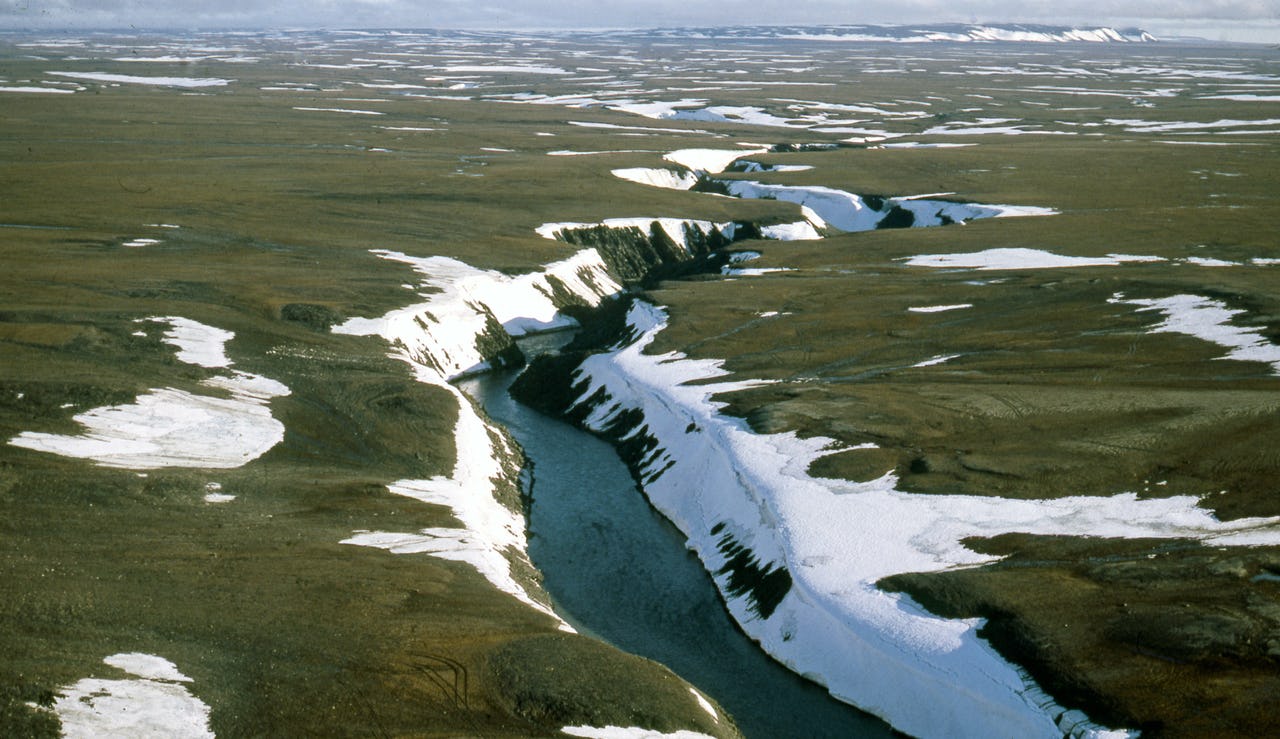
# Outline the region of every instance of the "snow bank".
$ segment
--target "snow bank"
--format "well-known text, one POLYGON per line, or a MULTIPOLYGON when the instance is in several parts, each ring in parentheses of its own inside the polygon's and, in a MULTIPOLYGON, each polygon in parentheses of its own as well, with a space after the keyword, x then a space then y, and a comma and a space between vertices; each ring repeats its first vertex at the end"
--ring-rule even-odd
POLYGON ((172 662, 157 656, 135 653, 113 655, 104 659, 106 664, 134 675, 136 679, 109 679, 86 678, 62 689, 52 708, 62 723, 62 736, 72 739, 93 739, 106 736, 188 739, 211 739, 214 735, 209 727, 209 707, 189 692, 181 683, 191 683, 192 679, 181 673, 172 662))
MULTIPOLYGON (((589 248, 534 273, 515 276, 479 269, 447 257, 416 258, 395 252, 375 251, 384 258, 410 265, 420 276, 425 302, 394 310, 377 319, 354 318, 333 329, 335 333, 383 336, 394 348, 390 355, 412 366, 417 380, 441 388, 453 396, 460 410, 454 433, 457 457, 452 475, 424 480, 402 480, 389 486, 390 492, 449 507, 464 528, 435 528, 412 532, 358 531, 341 543, 377 547, 397 553, 421 553, 469 564, 498 589, 559 620, 548 607, 535 600, 511 574, 512 557, 528 562, 523 515, 502 505, 495 496, 497 480, 514 480, 520 470, 511 462, 519 456, 504 433, 483 421, 470 400, 447 380, 489 367, 489 360, 477 342, 496 335, 507 337, 573 325, 572 320, 558 313, 566 299, 593 305, 622 289, 608 274, 598 252, 589 248)), ((561 629, 572 630, 561 621, 561 629)))
MULTIPOLYGON (((406 352, 410 362, 427 366, 445 380, 491 368, 490 361, 477 345, 477 337, 515 335, 575 326, 573 320, 559 313, 559 300, 572 299, 587 305, 597 305, 603 297, 617 293, 622 287, 610 277, 598 252, 589 248, 567 259, 545 266, 544 271, 511 277, 501 273, 479 269, 448 257, 417 258, 390 251, 374 251, 384 258, 410 265, 422 278, 421 286, 432 293, 423 302, 393 311, 376 319, 354 318, 333 329, 337 333, 383 336, 406 352)), ((586 224, 548 224, 563 228, 586 224)), ((554 238, 555 227, 549 235, 539 230, 545 237, 554 238)))
POLYGON ((995 248, 979 252, 965 253, 919 255, 906 259, 905 263, 910 266, 941 268, 989 270, 1012 270, 1104 266, 1113 266, 1129 262, 1145 262, 1162 261, 1161 257, 1115 254, 1111 254, 1104 257, 1084 257, 1060 255, 1043 250, 1024 248, 995 248))
POLYGON ((907 312, 918 313, 934 313, 965 309, 973 307, 969 302, 962 304, 937 305, 914 307, 909 307, 907 312))
POLYGON ((1166 318, 1151 329, 1152 333, 1180 333, 1211 342, 1231 350, 1223 359, 1269 363, 1276 374, 1280 374, 1280 347, 1267 340, 1258 328, 1249 328, 1231 325, 1230 320, 1246 311, 1228 308, 1224 302, 1201 296, 1182 294, 1160 299, 1125 299, 1122 294, 1117 294, 1107 302, 1139 306, 1139 311, 1158 311, 1166 318))
POLYGON ((696 172, 703 172, 712 174, 721 173, 735 161, 746 156, 768 152, 766 147, 756 149, 734 149, 730 150, 712 149, 685 149, 673 151, 664 155, 664 159, 678 164, 696 172))
POLYGON ((689 230, 708 236, 717 230, 727 239, 732 240, 737 227, 733 222, 715 223, 703 220, 670 218, 633 217, 626 218, 607 219, 596 223, 567 222, 543 224, 535 230, 539 235, 549 239, 557 239, 562 232, 591 229, 603 226, 612 229, 638 228, 643 234, 648 234, 654 223, 676 244, 689 249, 689 230))
POLYGON ((715 395, 758 384, 751 381, 711 381, 726 376, 718 361, 690 359, 676 352, 650 356, 642 353, 664 326, 665 316, 658 308, 638 302, 628 317, 640 338, 634 344, 585 359, 579 372, 581 393, 576 403, 588 426, 618 438, 650 441, 636 471, 650 500, 684 532, 725 596, 730 611, 746 631, 789 668, 823 683, 835 696, 881 716, 906 733, 929 736, 1060 736, 1065 732, 1102 733, 1076 713, 1064 713, 1019 670, 1006 662, 976 635, 980 619, 950 620, 932 616, 905 596, 880 591, 875 583, 889 575, 985 564, 998 559, 966 549, 962 540, 1011 532, 1079 536, 1189 538, 1216 545, 1280 543, 1280 520, 1255 518, 1221 523, 1188 496, 1140 501, 1135 494, 1043 500, 1021 500, 959 495, 919 495, 898 491, 893 473, 865 484, 812 478, 806 473, 813 460, 840 449, 831 439, 752 433, 743 421, 721 415, 715 395))
MULTIPOLYGON (((271 378, 234 370, 205 379, 201 385, 225 392, 225 396, 198 394, 172 388, 158 388, 138 397, 133 403, 92 409, 73 418, 86 429, 78 436, 25 431, 9 441, 11 445, 68 456, 90 459, 105 467, 140 469, 179 467, 232 468, 242 466, 263 454, 284 439, 285 426, 272 416, 269 406, 270 399, 291 394, 289 388, 271 378)), ((225 354, 225 343, 235 334, 178 316, 148 319, 170 324, 162 340, 178 348, 177 357, 182 362, 210 368, 228 368, 232 363, 225 354)))
POLYGON ((696 174, 689 172, 678 172, 670 169, 654 168, 624 168, 611 170, 613 175, 622 179, 637 183, 666 189, 679 190, 689 190, 697 184, 699 178, 696 174))
MULTIPOLYGON (((891 224, 930 227, 984 218, 1050 215, 1056 210, 1032 206, 990 205, 944 201, 925 195, 870 199, 856 194, 824 186, 800 186, 768 184, 747 180, 713 180, 731 196, 746 199, 771 199, 795 203, 801 206, 805 221, 768 227, 760 231, 765 238, 784 240, 806 240, 822 238, 819 230, 831 228, 847 232, 871 230, 891 224)), ((683 173, 665 169, 636 168, 613 170, 614 175, 632 182, 669 189, 690 190, 705 174, 722 172, 735 161, 751 154, 763 153, 768 149, 733 150, 711 149, 686 149, 667 153, 663 158, 691 170, 683 173)))
POLYGON ((47 74, 74 79, 131 84, 136 84, 190 88, 225 86, 234 80, 215 78, 199 78, 127 75, 98 72, 67 72, 51 71, 47 74))
POLYGON ((671 733, 664 733, 652 730, 633 727, 618 727, 614 726, 600 727, 585 726, 562 727, 561 732, 567 735, 592 739, 713 739, 708 735, 692 731, 682 730, 671 733))

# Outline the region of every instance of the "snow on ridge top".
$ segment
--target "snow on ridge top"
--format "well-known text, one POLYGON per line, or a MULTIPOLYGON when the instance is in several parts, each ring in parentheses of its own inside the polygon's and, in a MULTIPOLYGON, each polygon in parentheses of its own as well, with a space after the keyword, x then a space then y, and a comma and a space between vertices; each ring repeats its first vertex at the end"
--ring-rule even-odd
POLYGON ((560 730, 563 734, 590 739, 714 739, 708 735, 688 730, 680 730, 670 733, 663 733, 658 731, 636 727, 620 727, 616 726, 596 727, 582 725, 564 727, 560 730))
POLYGON ((714 174, 721 173, 735 161, 739 159, 750 155, 767 153, 769 148, 727 150, 694 148, 673 151, 664 155, 664 159, 681 165, 691 170, 714 174))
POLYGON ((773 38, 817 41, 884 42, 910 43, 949 42, 1015 42, 1048 43, 1086 42, 1097 43, 1144 43, 1157 41, 1155 36, 1139 28, 1118 29, 1105 26, 1085 26, 1081 27, 1032 24, 1011 24, 999 23, 971 24, 942 23, 918 25, 836 25, 814 26, 766 26, 684 29, 666 29, 646 33, 679 37, 773 38))
POLYGON ((632 217, 607 219, 597 223, 565 222, 543 224, 536 229, 536 233, 545 238, 555 240, 560 232, 567 230, 591 229, 602 226, 613 229, 636 228, 647 235, 655 222, 674 243, 689 249, 688 236, 685 228, 692 228, 706 235, 711 234, 713 230, 717 230, 727 238, 732 239, 737 226, 732 222, 715 223, 703 220, 662 217, 632 217))

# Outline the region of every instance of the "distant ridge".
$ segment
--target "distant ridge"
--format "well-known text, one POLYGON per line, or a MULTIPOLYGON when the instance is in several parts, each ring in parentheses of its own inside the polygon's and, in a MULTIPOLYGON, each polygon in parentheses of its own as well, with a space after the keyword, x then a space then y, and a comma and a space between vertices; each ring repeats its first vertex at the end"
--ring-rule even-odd
POLYGON ((1118 29, 1101 26, 1077 27, 1028 24, 952 24, 898 25, 761 26, 698 28, 670 28, 617 32, 622 35, 638 35, 677 38, 731 38, 754 39, 766 38, 835 41, 917 43, 942 42, 988 42, 1057 43, 1082 42, 1109 43, 1141 43, 1157 41, 1156 37, 1138 28, 1118 29))

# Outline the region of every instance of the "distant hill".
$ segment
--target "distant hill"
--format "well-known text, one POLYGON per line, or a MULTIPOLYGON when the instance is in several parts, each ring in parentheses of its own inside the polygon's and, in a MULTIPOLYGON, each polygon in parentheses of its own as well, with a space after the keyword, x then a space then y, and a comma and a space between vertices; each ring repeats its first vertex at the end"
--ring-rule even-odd
POLYGON ((1141 43, 1158 41, 1154 36, 1138 28, 1118 29, 1107 27, 1078 27, 1029 24, 951 24, 897 25, 762 26, 652 29, 643 31, 621 31, 621 35, 639 35, 678 38, 771 38, 840 41, 915 43, 942 42, 1015 42, 1048 43, 1086 42, 1109 43, 1141 43))

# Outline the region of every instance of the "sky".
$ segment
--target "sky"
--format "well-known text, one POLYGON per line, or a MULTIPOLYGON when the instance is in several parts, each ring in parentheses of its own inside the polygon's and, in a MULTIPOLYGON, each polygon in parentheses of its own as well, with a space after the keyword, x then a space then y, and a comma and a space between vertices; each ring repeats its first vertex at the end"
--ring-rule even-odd
POLYGON ((477 28, 503 30, 566 28, 617 28, 730 25, 979 22, 1009 22, 1140 27, 1158 36, 1192 35, 1217 40, 1280 44, 1280 0, 569 0, 0 0, 0 28, 45 30, 95 28, 180 29, 383 28, 477 28))

